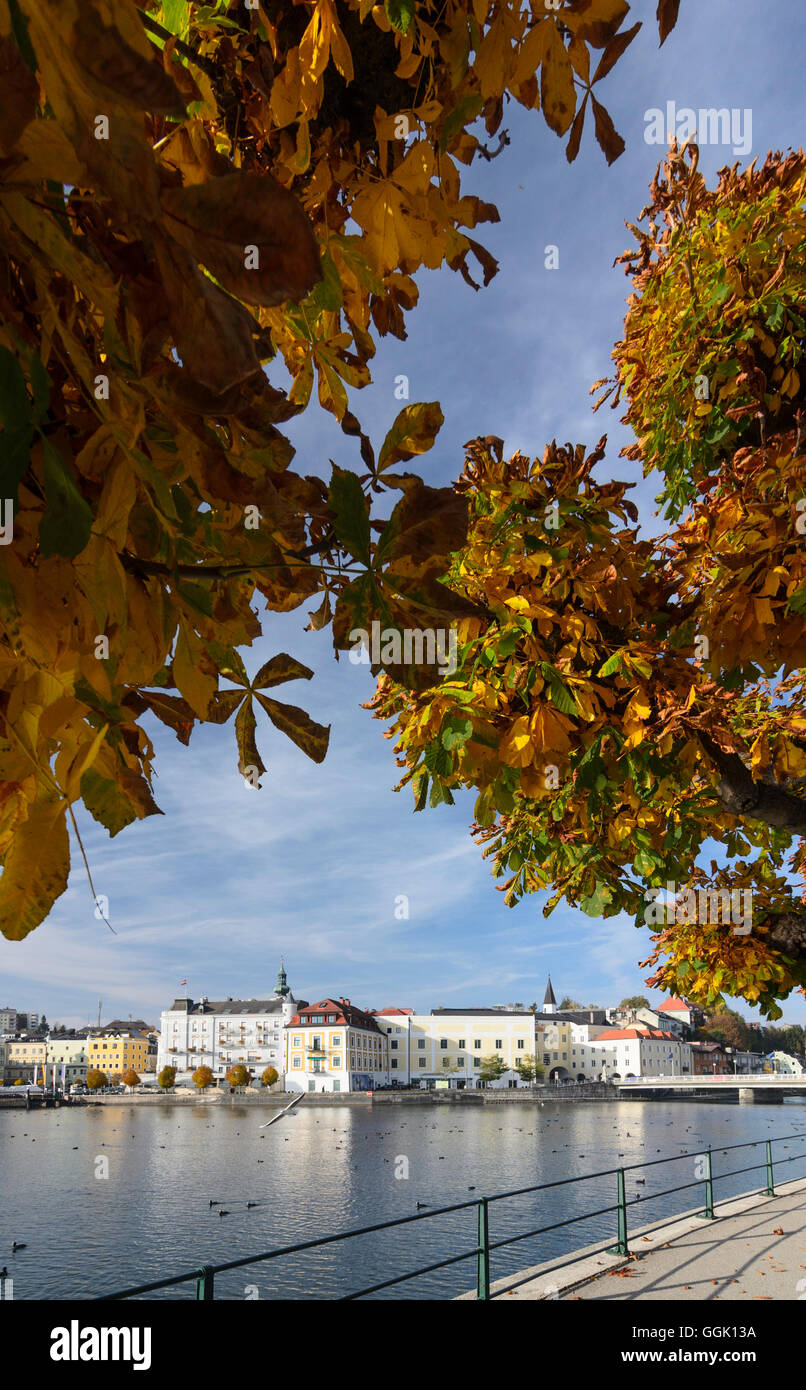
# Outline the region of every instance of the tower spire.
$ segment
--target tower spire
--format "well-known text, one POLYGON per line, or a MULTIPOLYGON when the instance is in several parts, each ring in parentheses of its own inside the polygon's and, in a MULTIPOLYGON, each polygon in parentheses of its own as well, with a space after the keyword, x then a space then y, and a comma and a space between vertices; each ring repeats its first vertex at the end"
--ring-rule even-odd
POLYGON ((548 1013, 552 1013, 557 1011, 557 1004, 552 985, 550 975, 549 975, 543 1003, 543 1012, 548 1013))
POLYGON ((281 965, 276 986, 274 992, 276 996, 282 999, 286 999, 290 993, 290 989, 287 982, 287 978, 284 966, 284 958, 281 956, 281 965))

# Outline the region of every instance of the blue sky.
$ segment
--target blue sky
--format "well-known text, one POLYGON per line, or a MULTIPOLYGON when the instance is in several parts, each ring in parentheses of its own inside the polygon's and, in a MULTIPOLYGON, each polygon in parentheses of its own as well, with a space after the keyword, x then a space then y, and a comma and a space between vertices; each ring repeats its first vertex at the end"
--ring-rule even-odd
MULTIPOLYGON (((317 768, 261 716, 257 737, 268 772, 260 792, 247 790, 237 772, 234 736, 230 728, 200 727, 184 749, 156 722, 151 731, 157 750, 156 800, 166 814, 134 825, 112 840, 86 816, 80 822, 98 893, 108 896, 114 937, 96 917, 76 846, 70 885, 47 921, 25 941, 0 946, 0 1000, 69 1024, 94 1019, 101 996, 103 1016, 157 1019, 187 977, 191 995, 247 997, 273 988, 281 952, 296 996, 345 995, 361 1007, 478 1005, 542 999, 549 970, 557 992, 606 1006, 645 988, 637 963, 649 950, 648 934, 621 917, 598 922, 562 905, 544 920, 542 895, 508 911, 469 835, 470 798, 414 816, 410 792, 393 794, 397 773, 390 743, 360 704, 373 691, 368 669, 332 659, 329 633, 306 633, 303 608, 293 615, 266 615, 266 637, 244 656, 250 673, 277 651, 288 651, 315 669, 315 678, 277 691, 332 727, 329 758, 317 768), (399 894, 409 897, 409 920, 394 917, 399 894)), ((637 480, 633 496, 648 530, 660 529, 652 514, 656 486, 617 455, 628 434, 609 409, 592 416, 589 384, 608 373, 630 283, 612 261, 631 242, 623 219, 635 221, 661 150, 644 142, 645 114, 652 107, 726 107, 752 111, 752 156, 800 144, 804 109, 802 57, 806 15, 793 0, 768 9, 751 0, 683 0, 679 25, 659 51, 652 0, 637 0, 632 12, 645 26, 602 87, 601 95, 628 147, 609 170, 588 123, 575 165, 538 115, 512 105, 504 113, 512 144, 498 159, 463 170, 463 188, 499 205, 501 223, 479 227, 477 236, 500 261, 499 275, 477 294, 449 271, 422 273, 420 307, 409 316, 407 341, 383 340, 372 365, 374 383, 350 402, 378 445, 401 406, 393 393, 396 375, 408 375, 411 400, 440 400, 446 424, 420 470, 428 482, 446 484, 462 470, 464 442, 478 434, 500 434, 507 450, 539 455, 548 439, 594 442, 607 429, 609 453, 598 474, 637 480), (544 269, 544 247, 559 247, 559 270, 544 269)), ((289 427, 300 472, 328 473, 327 459, 361 470, 358 455, 329 417, 314 407, 289 427)), ((735 157, 728 148, 702 146, 700 164, 708 179, 735 157)), ((785 1020, 806 1021, 805 1001, 795 995, 784 1007, 785 1020)), ((271 370, 273 383, 287 385, 281 370, 271 370)))

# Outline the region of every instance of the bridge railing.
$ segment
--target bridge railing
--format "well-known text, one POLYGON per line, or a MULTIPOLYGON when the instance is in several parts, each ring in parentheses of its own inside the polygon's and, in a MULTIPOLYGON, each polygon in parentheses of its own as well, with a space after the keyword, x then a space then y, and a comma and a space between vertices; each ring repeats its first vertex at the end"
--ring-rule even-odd
POLYGON ((678 1074, 660 1074, 652 1076, 629 1077, 612 1081, 618 1089, 626 1086, 689 1085, 700 1085, 704 1083, 718 1083, 742 1087, 761 1084, 780 1087, 795 1084, 806 1086, 806 1074, 787 1073, 695 1073, 682 1075, 678 1074))
MULTIPOLYGON (((714 1185, 740 1175, 762 1171, 764 1195, 775 1197, 775 1176, 786 1165, 806 1158, 806 1148, 799 1154, 774 1159, 773 1145, 806 1140, 806 1132, 726 1146, 718 1151, 720 1155, 764 1146, 762 1161, 722 1172, 714 1172, 713 1149, 657 1159, 507 1191, 293 1244, 218 1264, 205 1264, 185 1272, 99 1296, 101 1301, 124 1299, 182 1285, 194 1284, 196 1300, 214 1300, 217 1274, 267 1263, 383 1231, 414 1226, 454 1212, 475 1209, 477 1238, 470 1248, 338 1297, 338 1301, 350 1301, 385 1290, 466 1261, 476 1261, 476 1298, 485 1302, 535 1279, 533 1271, 491 1294, 492 1253, 606 1214, 614 1216, 615 1236, 598 1248, 562 1256, 555 1265, 541 1268, 541 1277, 600 1252, 629 1255, 628 1210, 677 1193, 698 1189, 703 1192, 704 1208, 698 1215, 707 1220, 718 1219, 714 1210, 714 1185), (490 1212, 494 1204, 530 1194, 546 1193, 597 1179, 615 1177, 615 1203, 496 1240, 490 1240, 490 1212), (702 1171, 693 1180, 634 1198, 627 1197, 626 1176, 688 1159, 700 1160, 702 1171)), ((641 1228, 642 1237, 667 1224, 672 1217, 666 1215, 654 1226, 641 1228)))

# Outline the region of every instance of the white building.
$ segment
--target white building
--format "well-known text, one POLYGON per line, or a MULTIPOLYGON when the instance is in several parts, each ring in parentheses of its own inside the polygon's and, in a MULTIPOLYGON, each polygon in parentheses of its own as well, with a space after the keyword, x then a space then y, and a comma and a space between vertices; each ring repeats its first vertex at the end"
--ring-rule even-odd
POLYGON ((601 1033, 590 1048, 607 1053, 607 1076, 609 1080, 619 1080, 633 1077, 680 1076, 692 1073, 691 1050, 688 1044, 669 1032, 643 1027, 632 1027, 621 1029, 614 1028, 601 1033))
POLYGON ((782 1051, 774 1051, 768 1054, 768 1059, 773 1065, 775 1073, 795 1075, 800 1075, 804 1074, 804 1068, 801 1062, 795 1057, 782 1051))
POLYGON ((273 997, 244 1000, 227 999, 216 1001, 204 996, 197 1001, 189 998, 178 998, 161 1016, 156 1068, 158 1073, 165 1066, 177 1067, 178 1072, 192 1072, 202 1066, 209 1066, 217 1081, 223 1081, 231 1067, 243 1063, 257 1080, 268 1066, 274 1067, 282 1081, 284 1069, 284 1027, 299 1005, 288 986, 285 970, 281 967, 273 997))

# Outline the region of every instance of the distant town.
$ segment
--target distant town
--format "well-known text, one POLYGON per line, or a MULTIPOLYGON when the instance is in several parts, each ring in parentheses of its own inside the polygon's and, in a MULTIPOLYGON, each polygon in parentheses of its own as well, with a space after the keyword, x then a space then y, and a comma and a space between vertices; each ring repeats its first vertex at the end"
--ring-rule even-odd
POLYGON ((32 1086, 72 1093, 109 1089, 253 1086, 288 1092, 344 1092, 418 1088, 430 1090, 527 1087, 548 1082, 560 1085, 645 1078, 753 1074, 803 1075, 806 1071, 804 1028, 799 1025, 765 1026, 730 1011, 709 1015, 683 998, 671 998, 654 1009, 642 995, 625 999, 616 1007, 588 1006, 566 996, 558 1003, 549 977, 542 1005, 514 1003, 483 1008, 436 1008, 422 1015, 407 1007, 359 1008, 344 996, 329 996, 312 1003, 294 996, 282 964, 275 989, 267 997, 246 999, 179 996, 160 1015, 159 1027, 132 1017, 72 1030, 9 1006, 0 1009, 0 1062, 4 1087, 32 1086))

